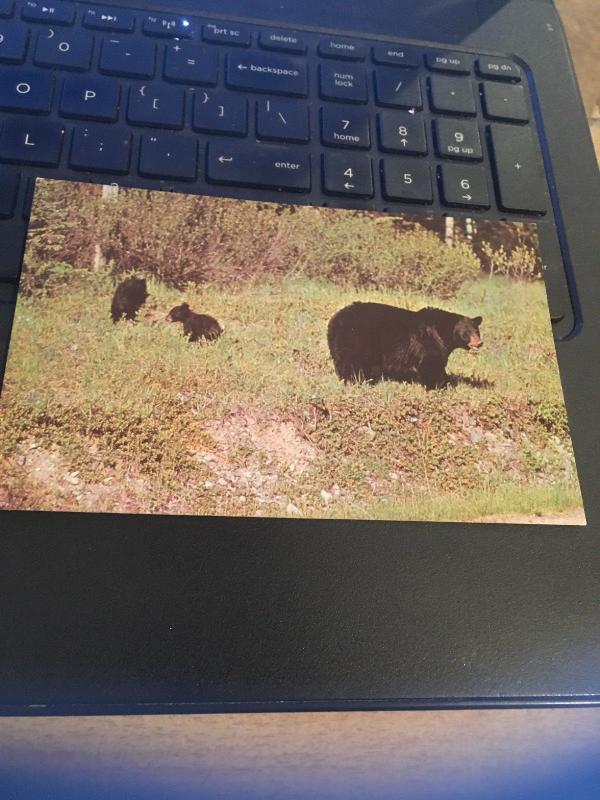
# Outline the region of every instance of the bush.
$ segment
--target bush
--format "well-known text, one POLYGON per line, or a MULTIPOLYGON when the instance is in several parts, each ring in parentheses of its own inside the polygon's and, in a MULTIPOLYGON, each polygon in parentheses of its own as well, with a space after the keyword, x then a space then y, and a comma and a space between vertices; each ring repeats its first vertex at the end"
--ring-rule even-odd
POLYGON ((525 280, 536 280, 542 277, 541 261, 536 251, 532 248, 521 244, 508 252, 503 245, 494 250, 488 242, 484 242, 481 247, 482 252, 487 269, 490 275, 500 275, 525 280))
POLYGON ((515 250, 511 239, 509 251, 488 247, 485 251, 462 234, 463 222, 456 219, 453 244, 445 244, 438 220, 423 218, 420 225, 415 219, 368 212, 284 205, 139 190, 120 190, 94 185, 76 185, 47 181, 38 188, 28 248, 28 268, 36 271, 35 289, 52 282, 55 268, 47 265, 65 263, 90 272, 101 270, 120 280, 125 274, 143 274, 175 288, 206 283, 222 286, 233 286, 267 278, 274 280, 300 275, 360 288, 375 287, 437 295, 441 298, 454 297, 464 283, 477 277, 482 268, 480 259, 493 260, 493 271, 512 276, 528 275, 536 269, 534 253, 526 236, 515 250))

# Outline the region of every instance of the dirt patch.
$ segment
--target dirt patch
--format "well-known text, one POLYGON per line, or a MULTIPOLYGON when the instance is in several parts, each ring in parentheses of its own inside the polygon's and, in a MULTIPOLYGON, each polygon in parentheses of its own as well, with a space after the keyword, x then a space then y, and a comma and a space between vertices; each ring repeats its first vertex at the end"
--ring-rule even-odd
POLYGON ((193 454, 193 458, 211 471, 214 477, 204 482, 205 489, 216 489, 243 506, 249 498, 262 505, 286 507, 290 500, 277 488, 285 478, 293 479, 303 475, 319 455, 318 451, 303 435, 293 422, 253 410, 234 409, 223 420, 206 422, 204 428, 216 446, 210 450, 204 449, 193 454))
POLYGON ((481 517, 471 521, 475 522, 514 524, 568 525, 586 525, 586 519, 583 509, 573 509, 568 511, 546 514, 517 514, 495 515, 481 517))
POLYGON ((118 469, 108 471, 106 466, 102 466, 103 480, 96 482, 84 482, 78 471, 71 469, 57 448, 46 449, 33 440, 19 444, 16 461, 23 473, 25 478, 47 493, 49 500, 48 507, 54 510, 89 511, 108 511, 124 513, 137 513, 147 506, 148 487, 143 479, 129 474, 121 474, 118 469))

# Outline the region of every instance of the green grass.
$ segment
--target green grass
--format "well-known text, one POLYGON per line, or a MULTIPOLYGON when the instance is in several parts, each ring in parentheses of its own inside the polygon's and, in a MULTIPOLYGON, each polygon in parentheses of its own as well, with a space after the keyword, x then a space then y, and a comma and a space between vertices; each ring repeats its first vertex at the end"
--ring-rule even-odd
POLYGON ((389 291, 356 291, 302 278, 229 290, 204 285, 183 292, 150 283, 151 298, 137 323, 112 324, 108 315, 112 288, 105 279, 94 276, 53 296, 20 299, 1 406, 0 503, 9 506, 144 510, 175 513, 217 513, 427 519, 465 519, 500 513, 557 511, 581 505, 542 283, 520 283, 488 277, 465 286, 457 298, 447 302, 389 291), (467 380, 443 391, 426 392, 420 385, 392 384, 343 386, 334 375, 325 337, 328 318, 343 305, 357 299, 371 299, 415 309, 431 304, 470 315, 483 315, 484 349, 476 356, 462 351, 452 354, 447 371, 467 380), (222 339, 212 344, 189 344, 180 326, 163 321, 167 311, 185 298, 194 310, 215 315, 226 329, 222 339))

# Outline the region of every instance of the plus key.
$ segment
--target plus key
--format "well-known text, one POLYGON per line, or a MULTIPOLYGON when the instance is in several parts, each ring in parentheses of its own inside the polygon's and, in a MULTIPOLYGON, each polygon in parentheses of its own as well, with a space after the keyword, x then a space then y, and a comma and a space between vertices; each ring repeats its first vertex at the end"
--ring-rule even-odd
POLYGON ((490 138, 493 156, 494 172, 499 206, 504 210, 509 211, 543 213, 547 210, 548 202, 545 174, 539 148, 529 129, 506 125, 492 125, 490 129, 490 138))

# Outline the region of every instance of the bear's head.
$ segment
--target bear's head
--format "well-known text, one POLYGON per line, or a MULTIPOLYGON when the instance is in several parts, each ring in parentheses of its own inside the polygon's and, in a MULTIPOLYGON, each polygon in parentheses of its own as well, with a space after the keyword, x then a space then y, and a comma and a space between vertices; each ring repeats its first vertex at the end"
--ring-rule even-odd
POLYGON ((184 302, 180 305, 173 308, 171 310, 165 319, 170 322, 181 322, 185 320, 190 313, 190 309, 188 304, 184 302))
POLYGON ((139 299, 145 301, 148 296, 146 280, 143 278, 132 277, 128 283, 132 290, 139 299))
POLYGON ((482 322, 482 317, 478 316, 474 318, 463 316, 456 323, 453 330, 454 346, 460 348, 474 352, 478 351, 482 347, 483 342, 480 336, 479 327, 482 322))

